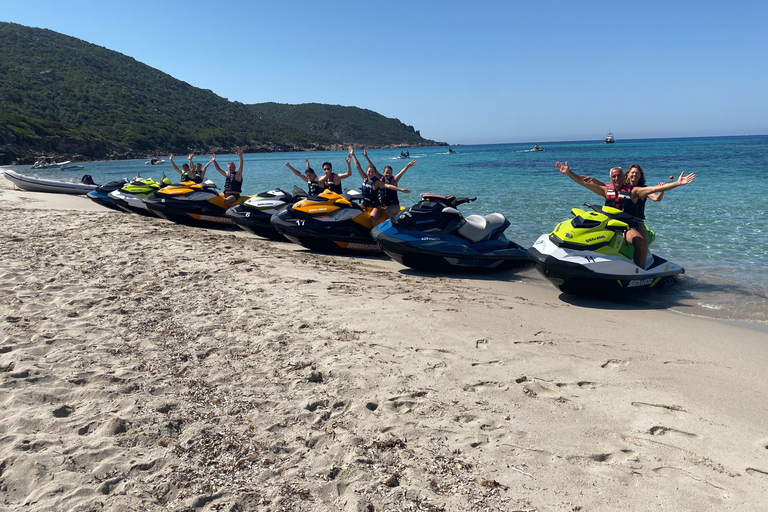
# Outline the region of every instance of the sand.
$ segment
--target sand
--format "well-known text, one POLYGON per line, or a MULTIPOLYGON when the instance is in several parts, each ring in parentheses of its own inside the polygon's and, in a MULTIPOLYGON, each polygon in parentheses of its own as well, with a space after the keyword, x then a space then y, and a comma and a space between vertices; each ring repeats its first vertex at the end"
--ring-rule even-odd
POLYGON ((557 511, 764 510, 768 507, 768 345, 765 333, 700 318, 562 295, 532 272, 450 277, 413 272, 385 259, 318 255, 288 243, 270 242, 242 231, 209 231, 107 210, 84 198, 20 192, 0 178, 1 251, 0 286, 0 510, 103 510, 308 511, 459 510, 557 511))

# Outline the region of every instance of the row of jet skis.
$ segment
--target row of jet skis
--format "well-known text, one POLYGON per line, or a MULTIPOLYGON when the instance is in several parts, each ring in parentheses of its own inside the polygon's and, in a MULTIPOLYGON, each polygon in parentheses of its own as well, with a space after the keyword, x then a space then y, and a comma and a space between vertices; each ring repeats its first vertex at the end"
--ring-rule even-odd
MULTIPOLYGON (((424 193, 415 205, 400 210, 394 217, 371 224, 370 209, 362 205, 360 192, 348 190, 341 194, 326 190, 312 197, 296 186, 289 193, 278 188, 252 196, 241 196, 233 207, 228 208, 213 182, 207 180, 202 183, 184 182, 173 184, 165 175, 161 182, 137 176, 134 180, 120 180, 103 185, 88 194, 91 199, 105 206, 143 215, 158 216, 178 223, 209 227, 242 228, 260 237, 276 240, 286 239, 310 249, 324 252, 385 253, 402 265, 426 271, 466 271, 519 268, 533 264, 542 275, 565 293, 580 295, 601 295, 625 291, 660 287, 672 284, 685 269, 651 253, 645 269, 633 264, 633 246, 625 242, 623 233, 632 217, 619 210, 602 206, 585 204, 586 209, 575 208, 571 211, 573 218, 559 223, 551 233, 541 235, 531 247, 526 249, 507 238, 504 232, 511 224, 501 213, 463 216, 458 207, 475 199, 424 193)), ((654 241, 655 234, 649 229, 649 245, 654 241)))

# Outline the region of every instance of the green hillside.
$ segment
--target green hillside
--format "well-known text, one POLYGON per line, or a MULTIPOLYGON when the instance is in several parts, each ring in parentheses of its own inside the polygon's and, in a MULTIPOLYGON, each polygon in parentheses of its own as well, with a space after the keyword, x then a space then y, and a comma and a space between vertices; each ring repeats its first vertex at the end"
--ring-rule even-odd
POLYGON ((199 89, 117 52, 48 30, 0 22, 0 164, 31 162, 40 153, 76 159, 137 158, 152 154, 184 153, 192 149, 204 152, 232 150, 237 145, 249 152, 315 149, 340 149, 349 144, 369 147, 434 145, 439 143, 422 138, 414 128, 371 111, 358 108, 315 104, 285 105, 270 103, 251 105, 228 101, 209 90, 199 89))

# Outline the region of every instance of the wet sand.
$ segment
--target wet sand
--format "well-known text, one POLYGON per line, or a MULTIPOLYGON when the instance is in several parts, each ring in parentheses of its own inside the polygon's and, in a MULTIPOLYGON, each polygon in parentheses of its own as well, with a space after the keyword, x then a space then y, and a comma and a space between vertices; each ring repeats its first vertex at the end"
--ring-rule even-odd
POLYGON ((570 298, 534 278, 508 273, 475 278, 435 276, 411 271, 383 258, 355 258, 315 254, 288 243, 266 241, 245 232, 204 230, 107 210, 85 198, 21 192, 0 177, 2 263, 0 267, 0 510, 500 510, 553 511, 764 510, 768 505, 768 340, 763 332, 668 311, 570 298))

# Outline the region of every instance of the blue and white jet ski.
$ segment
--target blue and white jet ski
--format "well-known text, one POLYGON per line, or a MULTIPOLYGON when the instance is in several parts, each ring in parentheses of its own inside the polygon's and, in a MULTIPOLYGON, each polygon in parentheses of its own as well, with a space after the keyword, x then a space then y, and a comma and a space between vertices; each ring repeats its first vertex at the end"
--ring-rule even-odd
POLYGON ((399 212, 395 217, 376 226, 371 233, 382 249, 392 258, 405 266, 425 270, 477 270, 500 269, 526 266, 529 262, 526 250, 506 237, 504 231, 511 223, 500 213, 463 216, 456 207, 476 199, 423 193, 418 203, 399 212))

